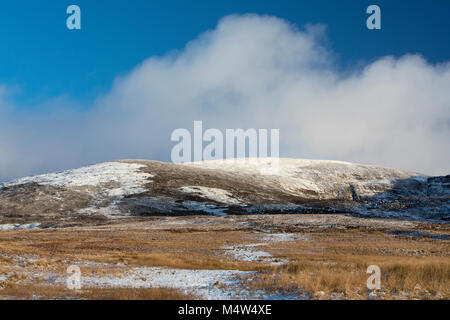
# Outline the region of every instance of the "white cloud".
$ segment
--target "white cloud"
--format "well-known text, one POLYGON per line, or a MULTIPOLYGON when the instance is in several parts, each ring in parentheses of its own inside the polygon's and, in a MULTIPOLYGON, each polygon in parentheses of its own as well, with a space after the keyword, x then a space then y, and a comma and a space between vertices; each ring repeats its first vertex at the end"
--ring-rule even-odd
POLYGON ((100 97, 88 111, 75 112, 71 102, 64 98, 57 98, 46 104, 46 114, 11 111, 4 99, 0 99, 0 179, 41 172, 73 167, 84 164, 121 158, 143 158, 169 160, 171 147, 170 132, 179 127, 192 128, 194 120, 203 120, 204 127, 231 128, 280 128, 281 156, 323 158, 385 165, 432 174, 447 174, 450 170, 450 64, 431 65, 417 55, 406 55, 398 59, 385 57, 352 74, 343 74, 334 68, 333 55, 322 45, 324 26, 308 26, 303 32, 283 20, 266 16, 225 16, 214 30, 206 32, 188 44, 184 50, 161 57, 150 57, 126 76, 116 80, 114 86, 106 96, 100 97))

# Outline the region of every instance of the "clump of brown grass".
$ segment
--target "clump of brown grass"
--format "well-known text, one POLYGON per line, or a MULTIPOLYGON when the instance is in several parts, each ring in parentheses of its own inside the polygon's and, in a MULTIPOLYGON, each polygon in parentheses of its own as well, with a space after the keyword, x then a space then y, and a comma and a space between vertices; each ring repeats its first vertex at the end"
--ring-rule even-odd
POLYGON ((181 300, 194 299, 196 296, 181 293, 175 289, 167 288, 94 288, 92 289, 87 289, 83 291, 82 297, 91 300, 181 300))
POLYGON ((422 292, 428 292, 432 294, 442 294, 444 298, 448 298, 450 294, 450 265, 448 262, 434 261, 405 261, 401 263, 384 263, 380 265, 385 286, 393 292, 397 293, 403 291, 409 291, 418 295, 422 292))
POLYGON ((181 293, 175 289, 167 288, 128 288, 124 287, 116 288, 87 288, 80 290, 70 290, 63 286, 35 285, 23 284, 15 285, 9 284, 0 290, 0 299, 22 299, 26 300, 31 299, 54 300, 69 299, 107 300, 178 300, 195 299, 195 296, 181 293))
POLYGON ((46 300, 74 298, 74 291, 69 291, 66 287, 60 286, 37 285, 35 284, 24 284, 22 283, 18 284, 14 281, 9 281, 5 282, 4 288, 0 290, 0 299, 8 300, 12 299, 17 300, 42 299, 46 300))
MULTIPOLYGON (((369 274, 365 274, 369 264, 363 263, 325 263, 308 262, 296 262, 275 268, 270 272, 264 272, 256 277, 247 279, 247 285, 255 289, 261 289, 269 291, 308 292, 314 297, 329 297, 333 295, 343 298, 354 299, 365 299, 369 293, 366 284, 369 274)), ((385 260, 377 263, 381 270, 381 291, 384 298, 435 298, 448 299, 450 295, 450 263, 438 259, 425 261, 420 261, 410 260, 390 262, 385 260)))

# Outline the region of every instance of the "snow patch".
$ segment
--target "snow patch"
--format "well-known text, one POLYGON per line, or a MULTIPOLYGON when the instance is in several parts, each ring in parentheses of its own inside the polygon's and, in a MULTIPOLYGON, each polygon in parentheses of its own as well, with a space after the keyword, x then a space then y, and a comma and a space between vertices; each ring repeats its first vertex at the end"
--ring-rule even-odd
POLYGON ((225 190, 217 188, 206 187, 202 186, 187 186, 179 188, 180 191, 192 194, 211 200, 221 203, 226 204, 232 204, 236 205, 241 204, 241 201, 233 197, 231 193, 225 190))
POLYGON ((236 246, 224 246, 223 249, 228 251, 228 254, 234 256, 238 260, 242 261, 257 262, 271 262, 273 258, 273 255, 267 252, 260 250, 255 250, 251 248, 257 246, 264 244, 250 244, 252 245, 236 246))
POLYGON ((273 243, 287 242, 294 241, 309 241, 309 238, 301 234, 287 233, 277 233, 275 234, 267 234, 261 239, 265 242, 241 245, 231 246, 223 246, 222 248, 227 251, 226 254, 232 256, 238 260, 243 261, 256 262, 260 262, 269 263, 273 265, 278 265, 283 264, 289 262, 284 259, 277 259, 271 254, 265 251, 255 249, 255 248, 266 245, 268 242, 273 243))
POLYGON ((132 214, 122 212, 118 207, 118 202, 117 200, 112 202, 112 203, 105 207, 101 207, 91 206, 87 208, 82 209, 78 211, 81 214, 89 215, 98 214, 104 215, 106 217, 110 219, 116 219, 129 217, 132 214))
POLYGON ((39 228, 40 224, 41 223, 32 223, 28 224, 1 224, 0 226, 0 230, 30 230, 39 228))
POLYGON ((263 240, 268 242, 277 243, 283 242, 302 241, 310 241, 310 239, 306 236, 302 234, 296 233, 275 233, 273 234, 269 234, 264 237, 263 240))

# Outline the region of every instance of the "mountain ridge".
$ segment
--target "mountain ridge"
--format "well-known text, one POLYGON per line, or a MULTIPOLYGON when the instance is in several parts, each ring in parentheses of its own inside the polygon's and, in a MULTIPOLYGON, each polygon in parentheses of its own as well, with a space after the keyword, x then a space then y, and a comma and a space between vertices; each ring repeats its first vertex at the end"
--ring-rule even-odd
POLYGON ((450 176, 431 177, 417 173, 376 166, 329 160, 315 160, 280 158, 276 174, 265 175, 260 172, 273 168, 273 158, 259 159, 238 159, 216 160, 178 164, 149 160, 136 160, 130 159, 107 162, 60 172, 22 178, 3 183, 0 187, 0 224, 11 224, 20 225, 36 223, 43 227, 107 223, 119 218, 135 218, 159 215, 226 214, 305 213, 338 213, 363 216, 430 221, 444 223, 450 219, 450 176))

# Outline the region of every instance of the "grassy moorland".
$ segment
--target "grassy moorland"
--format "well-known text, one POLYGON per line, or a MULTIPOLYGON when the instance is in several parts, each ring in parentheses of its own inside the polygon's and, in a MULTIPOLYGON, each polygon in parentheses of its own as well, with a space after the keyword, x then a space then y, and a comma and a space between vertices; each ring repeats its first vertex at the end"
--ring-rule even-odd
MULTIPOLYGON (((134 280, 120 280, 139 268, 154 268, 192 270, 230 270, 251 271, 234 277, 233 292, 264 293, 267 298, 273 295, 317 299, 450 299, 450 263, 449 226, 442 224, 359 218, 337 215, 254 215, 217 217, 202 216, 136 219, 132 221, 111 223, 107 225, 35 230, 0 231, 0 299, 28 299, 32 298, 51 299, 160 299, 205 298, 189 289, 179 290, 168 277, 167 287, 160 283, 156 288, 149 285, 158 275, 146 275, 134 280), (67 266, 76 264, 80 267, 83 279, 87 279, 80 290, 68 290, 65 285, 67 266), (371 292, 365 287, 368 276, 366 272, 368 265, 378 265, 381 270, 381 289, 371 292), (102 286, 97 278, 106 281, 102 286)), ((219 280, 209 286, 211 290, 231 290, 228 283, 219 280)), ((187 282, 196 280, 188 277, 187 282)))

